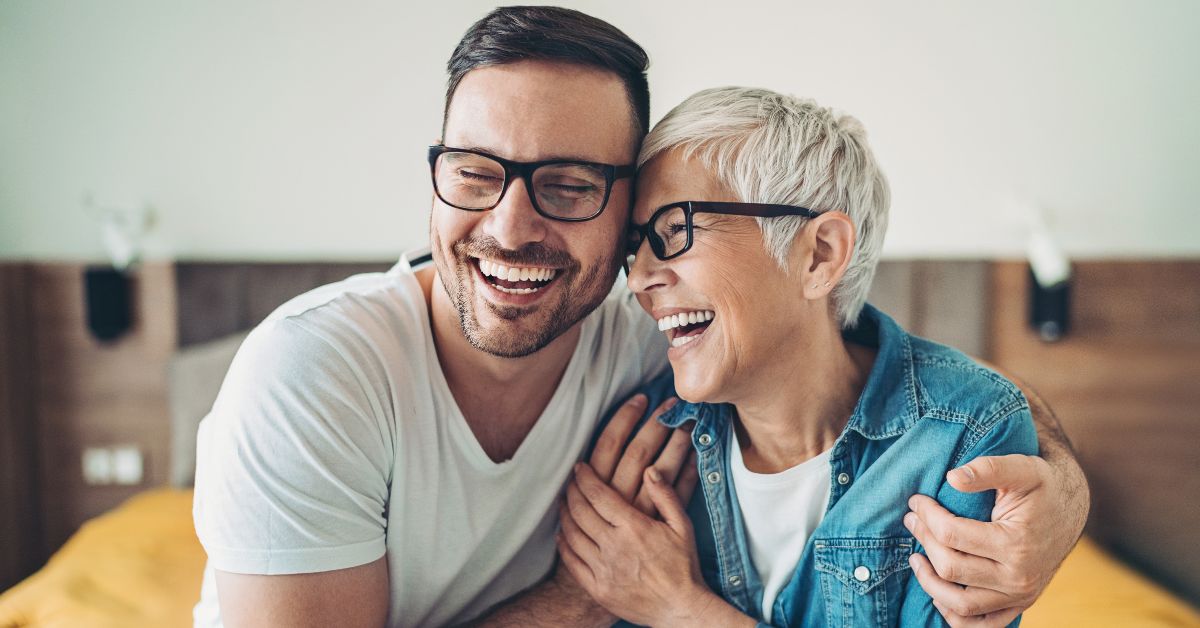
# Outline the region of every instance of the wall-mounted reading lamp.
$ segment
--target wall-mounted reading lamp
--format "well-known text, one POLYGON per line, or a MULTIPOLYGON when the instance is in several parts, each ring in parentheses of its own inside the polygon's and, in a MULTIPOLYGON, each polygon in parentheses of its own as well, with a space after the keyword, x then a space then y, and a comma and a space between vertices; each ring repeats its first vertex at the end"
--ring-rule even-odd
POLYGON ((1033 227, 1028 246, 1030 299, 1030 324, 1044 342, 1059 341, 1070 329, 1071 263, 1054 241, 1039 215, 1033 227))
POLYGON ((110 261, 110 265, 97 265, 86 268, 84 277, 87 324, 93 336, 102 341, 116 340, 133 326, 131 276, 141 258, 143 239, 154 224, 154 211, 146 204, 134 207, 98 207, 89 196, 84 199, 84 208, 100 220, 103 242, 110 261))

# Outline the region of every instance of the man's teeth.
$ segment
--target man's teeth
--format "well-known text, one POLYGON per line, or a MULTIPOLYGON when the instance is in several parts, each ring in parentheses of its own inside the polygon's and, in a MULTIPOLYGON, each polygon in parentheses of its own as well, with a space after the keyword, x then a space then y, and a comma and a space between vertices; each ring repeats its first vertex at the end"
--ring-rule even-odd
POLYGON ((660 331, 666 331, 674 328, 713 320, 715 314, 711 311, 694 311, 666 316, 658 320, 658 327, 660 331))
MULTIPOLYGON (((536 281, 545 282, 554 278, 557 273, 557 269, 537 268, 526 268, 510 267, 479 258, 479 266, 482 273, 486 276, 508 281, 536 281)), ((500 289, 503 291, 521 295, 537 289, 500 289)))
POLYGON ((538 291, 541 288, 508 288, 493 284, 493 287, 502 292, 510 294, 530 294, 538 291))

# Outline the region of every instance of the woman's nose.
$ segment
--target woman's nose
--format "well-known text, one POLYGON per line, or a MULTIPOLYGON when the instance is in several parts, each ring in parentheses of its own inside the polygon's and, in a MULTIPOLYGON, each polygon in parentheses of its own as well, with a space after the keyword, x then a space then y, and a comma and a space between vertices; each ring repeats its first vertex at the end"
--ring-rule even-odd
POLYGON ((643 239, 637 249, 630 265, 627 280, 629 289, 636 293, 644 293, 656 288, 668 285, 670 280, 670 273, 667 265, 654 254, 647 239, 643 239))

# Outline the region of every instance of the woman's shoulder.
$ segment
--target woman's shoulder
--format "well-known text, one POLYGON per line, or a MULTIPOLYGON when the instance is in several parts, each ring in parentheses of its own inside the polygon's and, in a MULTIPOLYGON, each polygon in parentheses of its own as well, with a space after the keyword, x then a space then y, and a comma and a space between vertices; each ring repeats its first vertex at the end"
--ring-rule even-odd
POLYGON ((923 415, 961 421, 975 431, 988 431, 995 423, 1011 417, 1029 414, 1029 405, 1021 390, 1011 381, 956 349, 924 338, 911 336, 913 370, 917 400, 923 415))

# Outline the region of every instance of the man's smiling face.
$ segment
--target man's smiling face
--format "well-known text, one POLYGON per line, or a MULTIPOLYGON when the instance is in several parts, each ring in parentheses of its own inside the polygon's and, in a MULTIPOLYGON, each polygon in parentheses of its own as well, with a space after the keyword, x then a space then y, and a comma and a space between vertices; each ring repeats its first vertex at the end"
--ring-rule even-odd
MULTIPOLYGON (((573 326, 600 304, 612 287, 621 259, 618 251, 629 215, 633 181, 627 178, 614 181, 607 205, 597 218, 584 222, 561 222, 537 214, 523 180, 512 181, 499 204, 489 211, 473 212, 450 207, 434 195, 429 240, 440 279, 457 311, 464 334, 475 348, 503 357, 520 357, 536 352, 573 326)), ((620 79, 612 73, 573 64, 532 61, 472 69, 461 81, 448 108, 443 143, 450 147, 477 150, 510 160, 525 162, 565 159, 620 165, 633 163, 638 138, 629 101, 620 79)))

